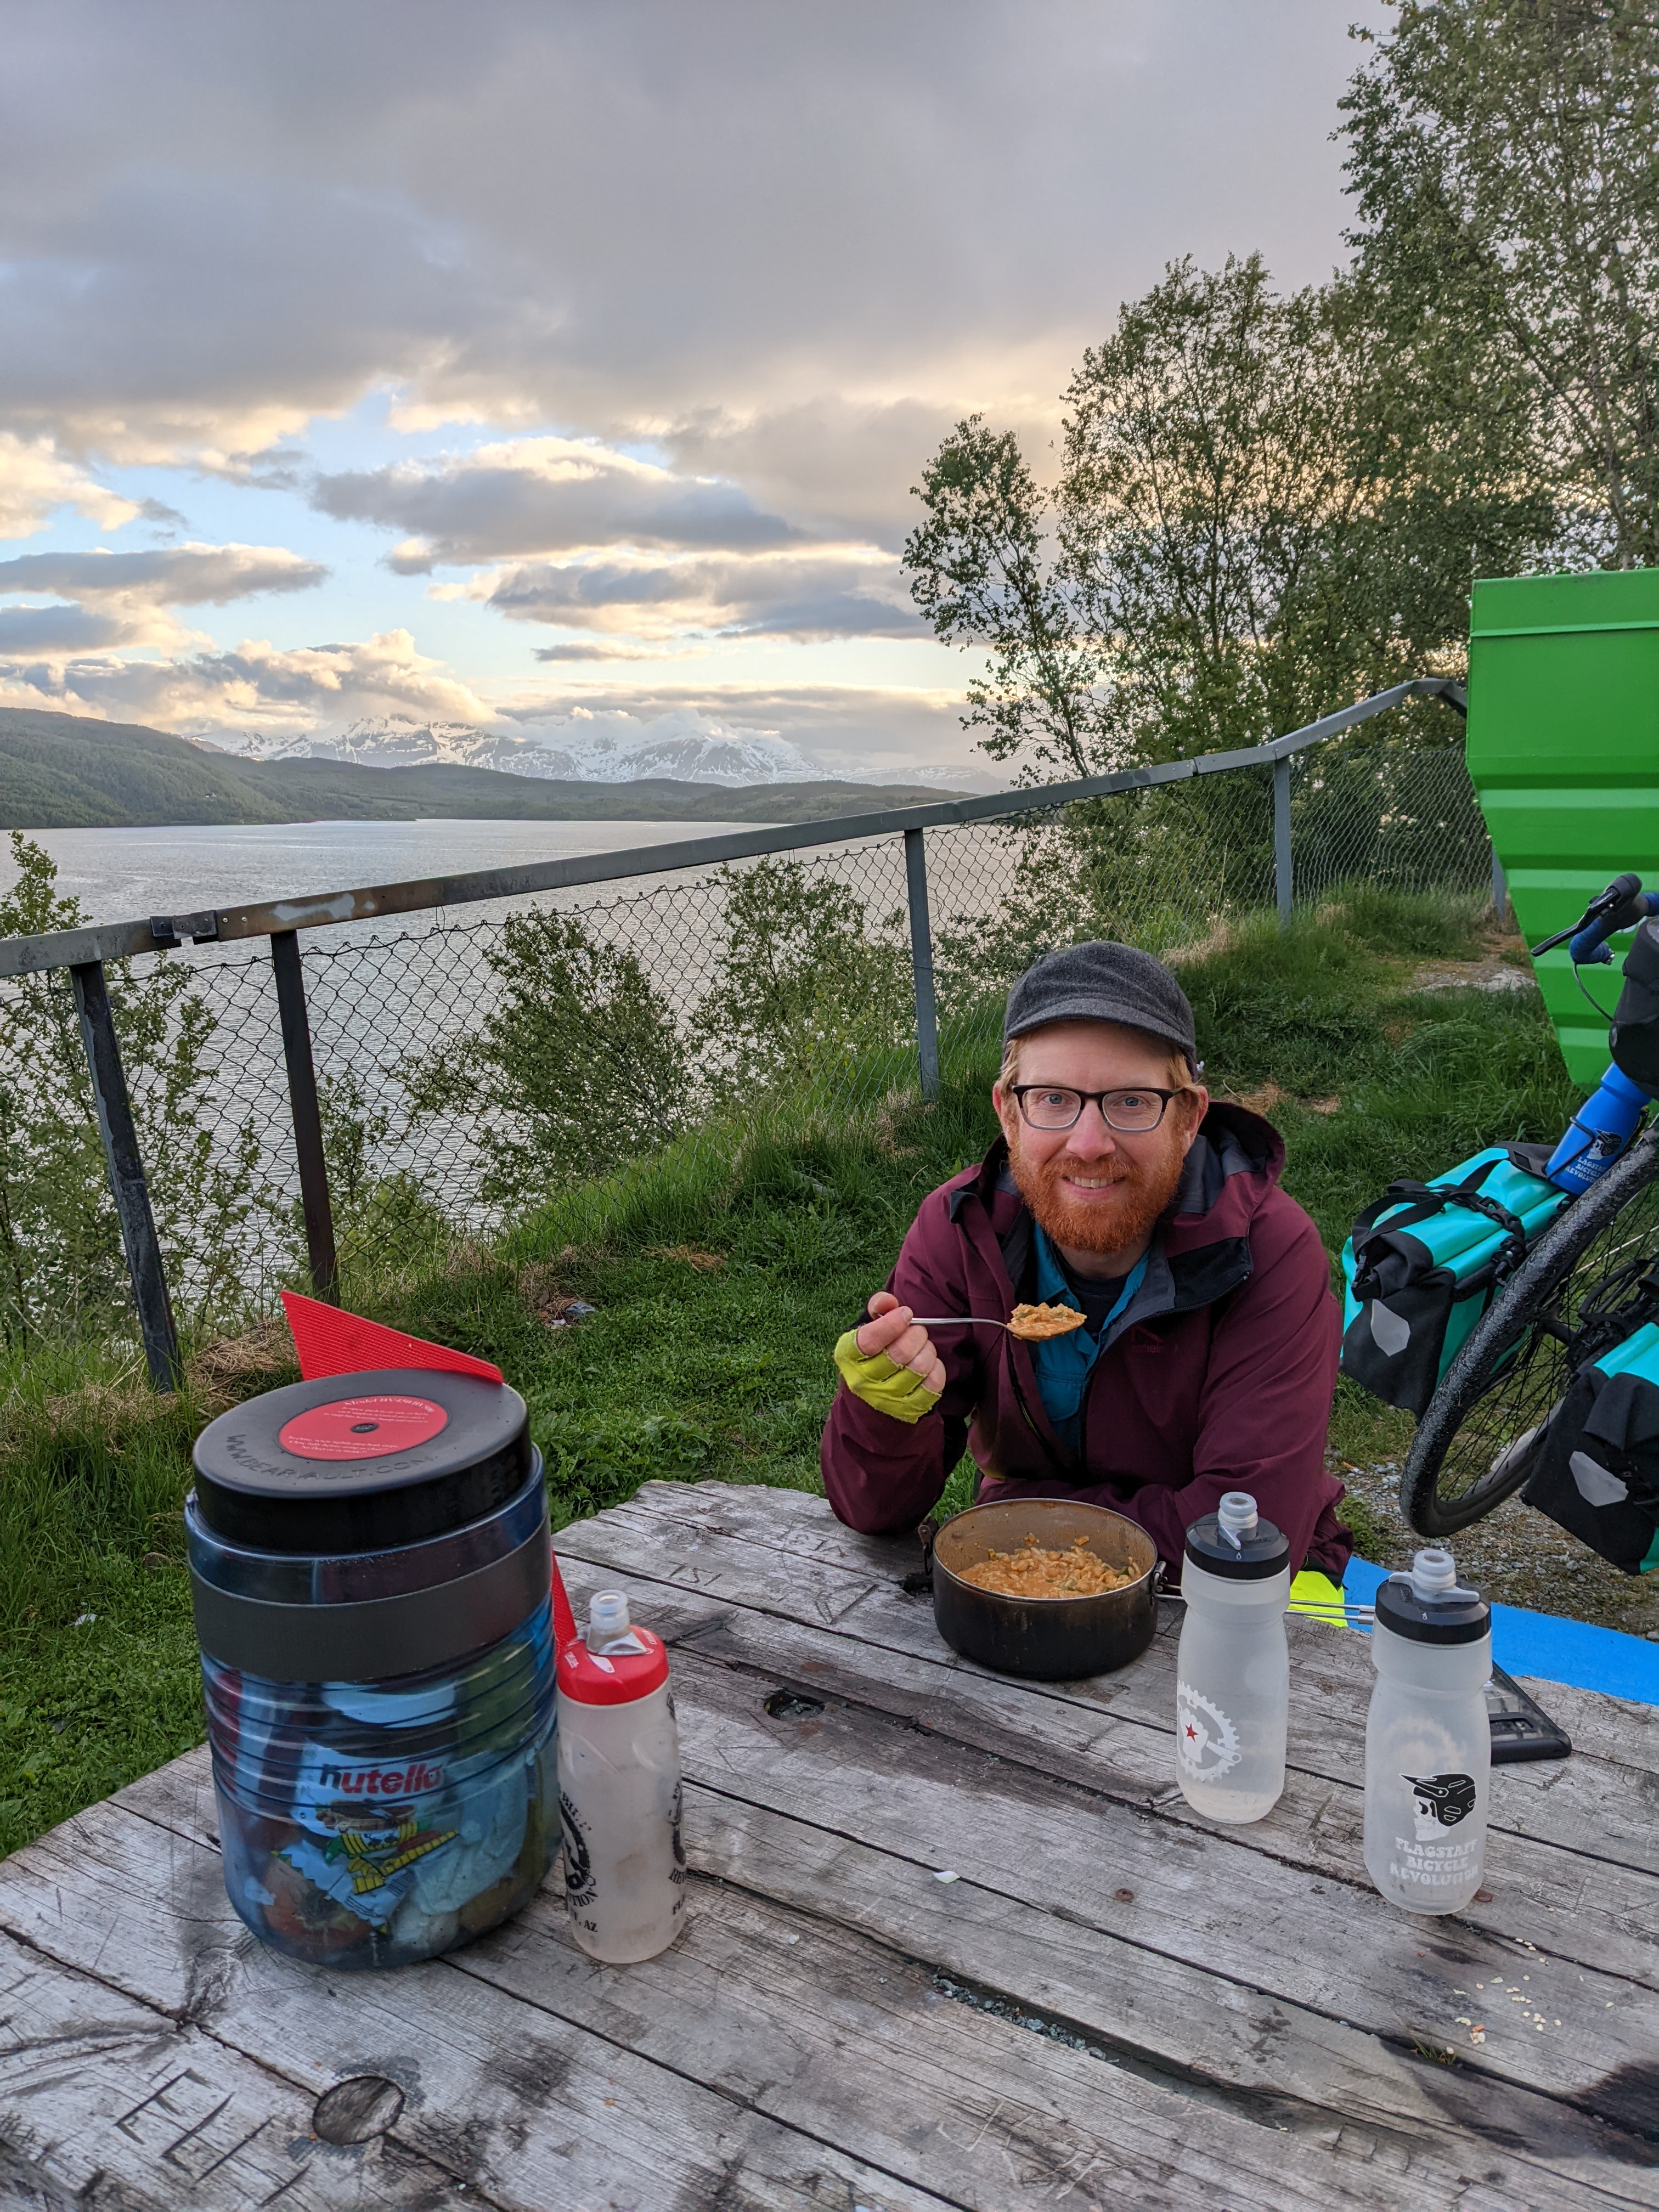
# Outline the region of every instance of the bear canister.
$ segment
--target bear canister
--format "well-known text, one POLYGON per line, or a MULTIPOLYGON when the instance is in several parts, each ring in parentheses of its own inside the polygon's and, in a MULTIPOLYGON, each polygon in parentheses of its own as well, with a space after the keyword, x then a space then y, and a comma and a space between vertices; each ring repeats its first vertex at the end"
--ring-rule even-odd
POLYGON ((548 1517, 539 1455, 530 1443, 525 1401, 509 1386, 469 1373, 386 1368, 307 1381, 258 1396, 216 1418, 198 1438, 185 1526, 227 1888, 234 1910, 259 1938, 293 1957, 343 1968, 407 1964, 454 1948, 518 1911, 541 1884, 559 1844, 548 1517))

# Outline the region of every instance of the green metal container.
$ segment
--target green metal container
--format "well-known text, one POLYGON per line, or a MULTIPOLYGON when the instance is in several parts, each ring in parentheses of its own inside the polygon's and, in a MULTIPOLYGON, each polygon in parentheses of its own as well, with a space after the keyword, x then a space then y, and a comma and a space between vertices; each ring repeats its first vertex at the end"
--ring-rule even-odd
MULTIPOLYGON (((1659 568, 1477 581, 1472 606, 1467 759, 1522 933, 1530 943, 1567 926, 1615 874, 1634 869, 1648 889, 1659 890, 1659 568)), ((1608 1060, 1606 1027, 1576 987, 1565 946, 1537 963, 1538 980, 1571 1077, 1588 1089, 1596 1083, 1608 1060)), ((1586 969, 1585 979, 1610 1011, 1619 989, 1617 969, 1586 969)))

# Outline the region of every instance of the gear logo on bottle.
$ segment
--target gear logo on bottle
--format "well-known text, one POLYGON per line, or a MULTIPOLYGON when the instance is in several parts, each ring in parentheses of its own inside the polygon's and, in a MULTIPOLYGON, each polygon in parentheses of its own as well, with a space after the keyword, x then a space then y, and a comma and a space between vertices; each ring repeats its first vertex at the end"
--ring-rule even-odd
POLYGON ((1218 1705, 1184 1681, 1177 1686, 1177 1745, 1179 1763, 1196 1779, 1207 1780, 1226 1772, 1238 1764, 1242 1754, 1237 1726, 1218 1705))
POLYGON ((1462 1772, 1425 1776, 1401 1775, 1413 1790, 1413 1809, 1419 1842, 1434 1842, 1438 1831, 1455 1827, 1474 1810, 1477 1791, 1474 1778, 1462 1772))

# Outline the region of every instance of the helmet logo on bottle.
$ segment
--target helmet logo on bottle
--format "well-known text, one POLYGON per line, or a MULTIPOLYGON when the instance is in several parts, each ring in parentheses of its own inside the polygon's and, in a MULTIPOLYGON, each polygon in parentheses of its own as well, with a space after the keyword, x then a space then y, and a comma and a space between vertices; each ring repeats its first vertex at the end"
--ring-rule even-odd
POLYGON ((1177 1756, 1182 1769, 1194 1779, 1206 1780, 1221 1776, 1239 1763, 1242 1753, 1237 1726, 1218 1705, 1182 1680, 1177 1686, 1177 1756))
POLYGON ((1449 1773, 1429 1776, 1401 1776, 1413 1788, 1413 1812, 1419 1841, 1432 1840, 1437 1830, 1457 1826, 1474 1809, 1477 1792, 1474 1778, 1464 1773, 1449 1773))
POLYGON ((595 1887, 591 1855, 574 1809, 567 1793, 560 1791, 560 1808, 563 1833, 567 1900, 573 1909, 586 1906, 592 1899, 595 1887))

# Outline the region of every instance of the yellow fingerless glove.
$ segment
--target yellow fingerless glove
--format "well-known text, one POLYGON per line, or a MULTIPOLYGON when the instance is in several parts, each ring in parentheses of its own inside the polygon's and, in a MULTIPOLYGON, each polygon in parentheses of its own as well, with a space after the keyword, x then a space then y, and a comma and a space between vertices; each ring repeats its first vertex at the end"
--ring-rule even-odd
POLYGON ((896 1365, 884 1352, 866 1358, 858 1348, 855 1331, 848 1331, 839 1339, 834 1351, 835 1364, 849 1389, 874 1409, 908 1424, 915 1424, 939 1404, 939 1394, 928 1389, 915 1371, 896 1365))

